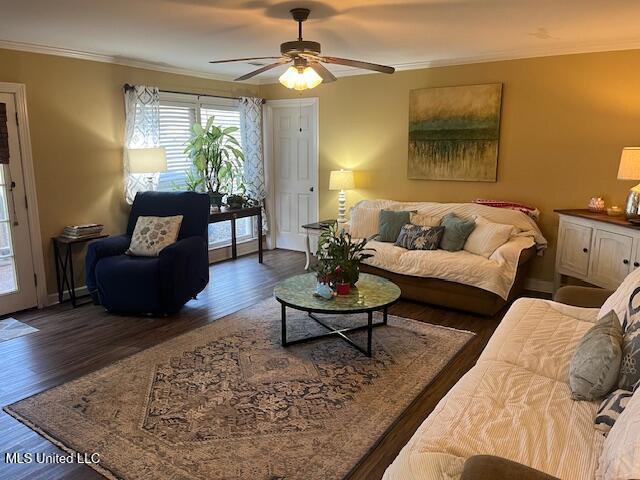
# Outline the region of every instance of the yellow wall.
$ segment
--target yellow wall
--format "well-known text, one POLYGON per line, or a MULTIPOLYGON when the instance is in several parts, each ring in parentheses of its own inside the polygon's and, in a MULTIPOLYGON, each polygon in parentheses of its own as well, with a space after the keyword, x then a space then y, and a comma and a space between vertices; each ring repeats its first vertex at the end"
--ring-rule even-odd
MULTIPOLYGON (((636 73, 640 62, 640 50, 495 62, 398 72, 392 75, 372 75, 344 77, 334 83, 319 86, 305 95, 319 97, 320 163, 320 217, 325 218, 336 217, 336 193, 328 190, 329 170, 343 168, 356 169, 357 190, 348 193, 348 204, 363 198, 465 202, 478 197, 516 201, 534 205, 542 211, 540 225, 551 246, 545 257, 535 261, 533 277, 545 280, 552 280, 557 228, 557 218, 552 209, 585 207, 591 195, 602 195, 608 203, 622 205, 628 189, 635 183, 615 180, 622 146, 640 145, 640 84, 636 73), (407 180, 408 112, 409 91, 417 88, 503 82, 501 133, 497 183, 407 180)), ((294 97, 298 94, 278 85, 262 87, 261 93, 268 98, 294 97)))
MULTIPOLYGON (((479 197, 520 201, 535 205, 542 210, 541 227, 553 246, 544 258, 536 261, 533 277, 548 280, 552 278, 557 221, 553 208, 583 207, 591 195, 604 195, 608 203, 622 204, 631 182, 616 181, 617 164, 622 146, 640 144, 640 90, 636 73, 640 60, 640 50, 485 63, 399 72, 391 76, 375 75, 344 77, 306 93, 320 98, 320 215, 324 218, 336 215, 336 193, 327 190, 329 171, 340 167, 357 170, 357 190, 348 194, 348 204, 362 198, 390 198, 403 200, 466 201, 479 197), (496 82, 504 83, 498 178, 497 183, 478 183, 408 180, 406 176, 409 90, 417 88, 496 82)), ((0 82, 26 83, 40 216, 49 292, 56 291, 50 238, 67 224, 95 221, 105 223, 107 233, 122 232, 128 212, 123 200, 121 155, 124 120, 122 86, 125 82, 156 85, 162 89, 228 95, 262 95, 268 98, 290 98, 298 95, 278 85, 256 86, 209 80, 83 60, 5 50, 0 50, 0 82)))
MULTIPOLYGON (((26 83, 33 153, 48 289, 49 293, 56 292, 51 237, 60 233, 64 225, 88 222, 103 222, 107 233, 120 233, 125 229, 128 210, 123 198, 122 159, 124 112, 122 87, 124 83, 155 85, 163 89, 190 92, 229 95, 257 95, 257 87, 165 73, 110 64, 0 49, 0 82, 26 83)), ((76 266, 81 267, 82 263, 79 256, 76 266)), ((79 278, 80 286, 85 283, 79 278)))

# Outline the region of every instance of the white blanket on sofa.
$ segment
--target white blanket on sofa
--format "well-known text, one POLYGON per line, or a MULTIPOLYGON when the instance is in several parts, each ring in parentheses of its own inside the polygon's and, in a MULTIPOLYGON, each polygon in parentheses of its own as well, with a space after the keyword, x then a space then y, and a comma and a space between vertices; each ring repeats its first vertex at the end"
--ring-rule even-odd
POLYGON ((367 264, 400 274, 440 279, 477 287, 494 293, 506 300, 515 280, 519 258, 522 251, 535 245, 540 255, 547 246, 547 242, 537 225, 533 220, 522 212, 468 203, 399 202, 390 200, 363 200, 353 206, 351 212, 359 208, 376 208, 389 210, 412 211, 431 216, 442 217, 448 213, 453 213, 464 218, 474 218, 479 215, 491 221, 514 226, 517 231, 508 242, 497 249, 488 259, 465 251, 451 252, 441 250, 427 251, 410 251, 389 243, 370 241, 369 246, 377 251, 373 257, 366 260, 367 264))

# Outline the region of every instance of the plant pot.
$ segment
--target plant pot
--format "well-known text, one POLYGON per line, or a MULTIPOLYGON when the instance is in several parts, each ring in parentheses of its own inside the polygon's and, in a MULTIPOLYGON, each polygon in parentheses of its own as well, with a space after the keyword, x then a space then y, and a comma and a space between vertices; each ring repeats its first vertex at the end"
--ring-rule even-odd
POLYGON ((221 208, 224 195, 223 193, 217 192, 213 192, 209 191, 210 202, 211 206, 221 208))
POLYGON ((228 195, 227 198, 226 202, 228 207, 232 209, 238 209, 243 207, 245 202, 245 200, 242 196, 236 195, 228 195))
POLYGON ((350 283, 337 283, 336 286, 336 291, 337 295, 349 295, 351 286, 350 283))

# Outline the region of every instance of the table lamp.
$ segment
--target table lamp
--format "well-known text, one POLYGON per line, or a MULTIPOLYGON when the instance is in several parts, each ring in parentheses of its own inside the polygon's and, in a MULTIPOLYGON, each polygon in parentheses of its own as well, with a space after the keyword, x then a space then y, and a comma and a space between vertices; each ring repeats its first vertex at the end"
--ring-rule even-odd
POLYGON ((337 223, 344 223, 347 221, 345 215, 345 190, 353 189, 355 187, 353 171, 342 170, 336 171, 331 171, 330 174, 329 190, 339 190, 338 201, 338 214, 337 223))
POLYGON ((137 174, 144 174, 147 182, 147 190, 151 191, 154 190, 153 182, 155 173, 167 172, 167 166, 166 153, 164 148, 132 148, 128 150, 129 167, 130 173, 137 174))
MULTIPOLYGON (((640 147, 625 147, 622 151, 617 178, 620 180, 640 180, 640 147)), ((640 184, 639 184, 630 189, 627 199, 625 209, 625 214, 628 219, 636 219, 640 218, 640 184)))

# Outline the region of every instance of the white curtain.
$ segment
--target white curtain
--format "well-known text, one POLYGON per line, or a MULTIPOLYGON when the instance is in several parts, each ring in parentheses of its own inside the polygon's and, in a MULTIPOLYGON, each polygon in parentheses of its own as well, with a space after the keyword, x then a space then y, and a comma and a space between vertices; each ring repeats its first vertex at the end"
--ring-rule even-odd
POLYGON ((244 182, 246 186, 246 194, 250 197, 260 202, 263 210, 263 233, 268 232, 268 225, 267 216, 265 210, 265 202, 267 195, 267 191, 265 183, 265 172, 263 148, 263 99, 250 97, 242 97, 239 103, 240 120, 243 151, 245 156, 244 165, 244 182))
MULTIPOLYGON (((126 86, 124 94, 125 98, 125 133, 123 159, 124 165, 124 175, 125 197, 128 204, 132 204, 135 196, 138 191, 148 190, 148 184, 144 175, 130 173, 128 154, 128 148, 150 148, 159 146, 159 88, 137 85, 135 86, 126 86)), ((157 187, 159 174, 154 175, 154 188, 157 187)))

